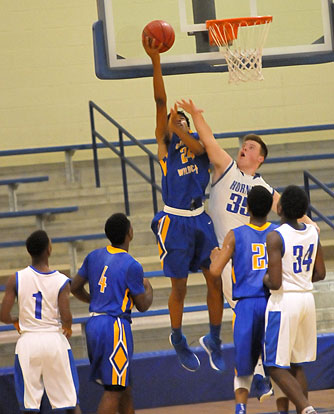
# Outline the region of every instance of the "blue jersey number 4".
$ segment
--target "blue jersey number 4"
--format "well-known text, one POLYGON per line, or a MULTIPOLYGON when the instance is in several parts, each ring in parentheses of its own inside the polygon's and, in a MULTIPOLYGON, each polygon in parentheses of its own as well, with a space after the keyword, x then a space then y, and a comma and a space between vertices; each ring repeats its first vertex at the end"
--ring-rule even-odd
POLYGON ((302 272, 302 266, 306 266, 306 271, 309 271, 312 263, 312 255, 314 248, 314 244, 310 244, 305 254, 303 254, 304 249, 302 245, 297 245, 293 246, 293 253, 296 259, 296 260, 293 264, 293 269, 294 273, 298 273, 302 272))

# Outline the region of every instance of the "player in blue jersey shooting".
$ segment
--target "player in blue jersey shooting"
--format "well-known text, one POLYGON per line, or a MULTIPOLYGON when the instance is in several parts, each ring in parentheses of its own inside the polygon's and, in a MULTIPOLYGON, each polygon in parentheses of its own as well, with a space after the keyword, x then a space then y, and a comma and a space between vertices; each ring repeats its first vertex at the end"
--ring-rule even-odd
POLYGON ((105 233, 112 245, 93 251, 87 255, 72 284, 71 291, 78 299, 89 304, 89 309, 91 316, 86 326, 86 335, 88 352, 91 366, 90 380, 103 385, 104 391, 98 409, 97 414, 130 414, 134 413, 130 382, 131 363, 133 354, 133 341, 131 329, 131 310, 134 304, 140 312, 146 311, 152 303, 153 295, 151 284, 143 275, 143 268, 128 252, 130 243, 133 237, 133 231, 130 221, 123 213, 115 213, 107 220, 105 226, 105 233), (89 293, 85 288, 86 283, 89 283, 89 293))
POLYGON ((182 332, 182 322, 184 302, 187 288, 188 273, 201 269, 205 277, 207 285, 207 300, 210 323, 210 333, 203 338, 210 360, 211 368, 224 372, 225 366, 222 356, 220 335, 223 306, 221 288, 221 280, 212 277, 209 271, 211 249, 218 245, 211 218, 205 213, 203 202, 205 195, 205 190, 209 182, 209 160, 203 145, 199 142, 198 135, 190 132, 188 118, 174 106, 169 118, 167 114, 167 100, 161 68, 159 50, 163 46, 148 38, 143 38, 143 45, 146 52, 152 61, 153 69, 153 78, 154 98, 156 105, 156 125, 155 134, 158 146, 158 156, 162 172, 162 196, 165 204, 164 209, 155 216, 152 222, 152 229, 156 236, 159 248, 160 258, 165 275, 171 279, 171 291, 168 302, 171 324, 171 330, 170 341, 176 351, 179 361, 184 368, 190 371, 196 371, 200 365, 199 359, 189 347, 186 339, 182 332))
POLYGON ((232 298, 237 301, 234 311, 235 315, 234 329, 235 361, 235 371, 234 386, 236 406, 235 414, 246 414, 247 401, 253 378, 253 373, 259 358, 263 353, 265 314, 269 291, 263 284, 263 278, 267 270, 266 235, 277 226, 267 221, 267 216, 271 209, 273 201, 272 194, 262 186, 255 186, 248 192, 247 207, 250 217, 250 223, 235 228, 229 231, 226 236, 221 249, 214 249, 211 256, 212 260, 210 270, 215 277, 220 278, 222 271, 232 258, 232 298))

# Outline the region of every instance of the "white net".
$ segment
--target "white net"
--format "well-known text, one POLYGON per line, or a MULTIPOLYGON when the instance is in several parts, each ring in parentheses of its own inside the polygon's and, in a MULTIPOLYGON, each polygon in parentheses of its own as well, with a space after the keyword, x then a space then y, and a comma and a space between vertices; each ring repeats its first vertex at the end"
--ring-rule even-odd
POLYGON ((270 23, 272 18, 269 16, 266 18, 254 18, 236 19, 212 21, 207 22, 211 43, 215 43, 219 48, 225 59, 228 66, 229 76, 229 82, 233 83, 237 83, 241 81, 260 80, 264 79, 262 72, 262 60, 263 48, 268 32, 270 23))

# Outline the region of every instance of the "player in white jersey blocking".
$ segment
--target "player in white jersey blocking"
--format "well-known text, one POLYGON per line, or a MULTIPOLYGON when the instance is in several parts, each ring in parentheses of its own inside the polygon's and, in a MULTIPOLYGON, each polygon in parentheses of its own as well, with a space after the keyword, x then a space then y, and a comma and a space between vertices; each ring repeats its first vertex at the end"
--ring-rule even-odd
MULTIPOLYGON (((181 100, 177 104, 191 115, 196 129, 213 166, 213 171, 209 202, 209 214, 213 221, 215 231, 220 248, 228 231, 236 227, 249 223, 249 215, 247 211, 247 195, 251 188, 257 185, 263 186, 273 194, 272 210, 277 213, 278 192, 272 189, 257 172, 258 169, 265 160, 268 152, 266 145, 258 135, 252 134, 245 136, 241 147, 235 160, 218 144, 209 126, 202 115, 203 111, 197 107, 192 101, 181 100)), ((254 377, 258 399, 261 401, 272 394, 268 381, 262 381, 264 373, 261 361, 255 369, 254 377)), ((233 310, 236 304, 232 297, 231 261, 225 267, 222 274, 224 296, 233 310)), ((301 220, 305 222, 313 222, 305 215, 301 220)))
POLYGON ((49 267, 48 260, 52 250, 50 241, 46 232, 41 229, 32 233, 26 241, 26 247, 32 259, 32 264, 9 278, 2 304, 0 314, 1 321, 8 324, 14 324, 20 334, 15 351, 15 366, 14 373, 16 393, 20 408, 26 412, 39 412, 42 397, 45 390, 50 402, 52 409, 65 409, 67 414, 81 414, 78 404, 78 377, 70 345, 67 339, 71 336, 72 315, 69 307, 70 280, 67 276, 55 270, 53 272, 49 267), (19 316, 15 317, 11 315, 11 310, 17 297, 19 316))
MULTIPOLYGON (((281 226, 267 235, 268 271, 264 278, 264 283, 271 291, 266 311, 265 356, 265 364, 269 369, 270 375, 290 401, 294 403, 298 414, 315 414, 316 412, 307 399, 307 381, 301 363, 314 361, 316 357, 317 338, 315 305, 312 291, 314 282, 325 279, 326 270, 318 234, 315 227, 296 221, 304 215, 308 207, 308 199, 306 194, 301 188, 291 185, 285 189, 278 204, 278 213, 281 217, 281 226)), ((280 408, 280 412, 288 412, 288 405, 284 411, 280 408)))

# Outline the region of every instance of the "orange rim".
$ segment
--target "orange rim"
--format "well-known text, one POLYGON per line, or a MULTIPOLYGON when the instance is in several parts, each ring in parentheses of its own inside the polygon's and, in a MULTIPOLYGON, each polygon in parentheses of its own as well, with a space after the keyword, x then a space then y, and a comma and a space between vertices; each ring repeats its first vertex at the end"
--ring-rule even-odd
POLYGON ((220 45, 229 43, 237 38, 238 30, 239 27, 247 26, 251 26, 264 24, 272 22, 273 16, 257 16, 253 17, 249 17, 235 18, 215 20, 206 20, 206 27, 209 32, 209 39, 211 46, 217 43, 212 35, 212 31, 216 31, 218 27, 220 34, 219 38, 222 41, 220 45))

